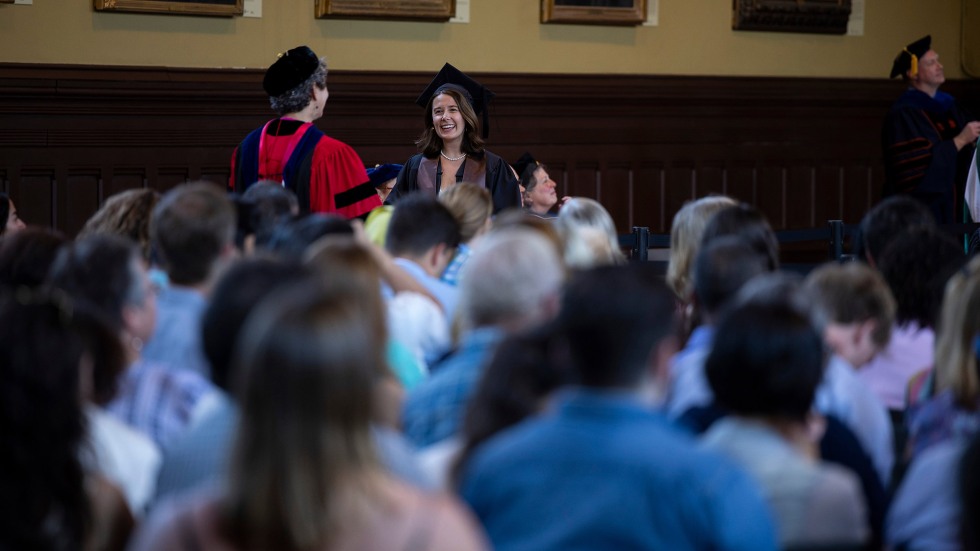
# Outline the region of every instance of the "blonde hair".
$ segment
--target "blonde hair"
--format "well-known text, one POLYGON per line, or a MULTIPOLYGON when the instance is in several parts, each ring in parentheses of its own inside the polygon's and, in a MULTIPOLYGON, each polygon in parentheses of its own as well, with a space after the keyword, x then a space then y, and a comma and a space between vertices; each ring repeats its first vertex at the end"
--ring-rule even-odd
POLYGON ((129 238, 139 246, 144 259, 150 260, 150 221, 152 212, 160 198, 160 194, 154 190, 146 188, 140 188, 123 191, 109 197, 100 209, 88 219, 77 237, 81 238, 92 234, 112 234, 119 235, 129 238))
POLYGON ((980 256, 975 256, 968 264, 948 281, 945 289, 935 347, 936 393, 951 389, 957 404, 972 410, 976 408, 980 393, 980 377, 977 372, 975 340, 980 332, 980 256))
POLYGON ((693 280, 692 276, 694 260, 697 254, 702 237, 709 221, 713 215, 723 209, 736 206, 737 202, 731 197, 717 195, 704 197, 685 203, 672 220, 670 252, 666 278, 667 283, 679 299, 686 302, 693 291, 693 280))
POLYGON ((456 219, 460 226, 461 242, 468 243, 485 227, 492 213, 493 205, 491 195, 484 187, 471 183, 461 183, 445 189, 439 194, 439 201, 443 203, 456 219))
POLYGON ((626 259, 619 247, 618 237, 614 223, 607 210, 598 202, 592 199, 576 197, 567 201, 559 211, 558 221, 565 239, 565 262, 568 267, 582 269, 600 265, 621 264, 625 263, 626 259))

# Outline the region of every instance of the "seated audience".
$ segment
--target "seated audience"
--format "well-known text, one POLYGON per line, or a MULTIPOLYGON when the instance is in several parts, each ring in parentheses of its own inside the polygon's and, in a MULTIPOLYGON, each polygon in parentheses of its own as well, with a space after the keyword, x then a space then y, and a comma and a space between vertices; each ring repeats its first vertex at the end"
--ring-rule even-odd
POLYGON ((935 226, 935 220, 930 210, 921 202, 906 195, 895 195, 884 199, 864 215, 859 226, 857 235, 854 240, 855 258, 866 262, 873 267, 877 268, 882 253, 887 245, 896 237, 905 231, 918 226, 935 226))
POLYGON ((433 295, 441 306, 450 324, 454 317, 460 293, 456 287, 439 280, 449 264, 460 241, 460 229, 457 220, 447 208, 434 197, 423 193, 412 193, 399 200, 388 226, 385 244, 387 250, 395 258, 395 262, 433 295))
POLYGON ((127 238, 110 234, 83 237, 63 249, 52 266, 48 279, 51 285, 64 291, 77 302, 83 302, 101 313, 118 335, 125 351, 128 368, 121 378, 117 394, 105 408, 108 412, 152 439, 164 451, 171 440, 180 434, 214 404, 216 389, 196 372, 173 369, 168 366, 141 361, 141 350, 153 333, 156 322, 156 290, 151 282, 139 249, 127 238))
POLYGON ((63 234, 54 230, 38 227, 30 227, 0 239, 0 287, 14 289, 18 287, 37 288, 44 283, 49 269, 60 248, 67 240, 63 234))
POLYGON ((702 236, 711 217, 721 210, 738 205, 735 201, 729 197, 712 195, 687 202, 673 217, 670 235, 670 250, 667 269, 666 281, 676 295, 681 315, 681 326, 685 338, 700 323, 698 314, 692 304, 693 286, 693 265, 701 243, 702 236))
POLYGON ((743 471, 717 454, 699 448, 691 438, 655 410, 666 388, 668 359, 676 348, 673 296, 665 286, 643 281, 632 267, 601 267, 576 274, 565 291, 557 324, 564 353, 555 355, 559 364, 577 384, 557 394, 552 412, 535 416, 492 436, 476 449, 461 469, 460 492, 483 524, 498 551, 562 549, 750 549, 754 551, 776 549, 775 534, 768 510, 756 486, 743 471))
POLYGON ((235 254, 233 239, 236 226, 235 212, 232 203, 223 190, 205 181, 180 185, 166 193, 155 207, 152 215, 150 231, 155 250, 160 253, 170 284, 161 290, 158 300, 158 316, 155 331, 143 350, 143 360, 169 365, 172 369, 187 369, 208 377, 208 366, 203 354, 200 337, 201 319, 211 287, 221 271, 235 254))
POLYGON ((946 285, 935 349, 935 367, 927 377, 927 381, 918 391, 917 399, 905 413, 909 435, 910 453, 913 458, 935 444, 952 439, 968 439, 980 432, 980 376, 977 358, 980 326, 980 257, 974 257, 966 267, 955 274, 946 285))
POLYGON ((91 368, 91 342, 83 334, 103 333, 111 339, 106 329, 98 331, 90 318, 81 315, 63 295, 22 289, 0 299, 0 405, 0 445, 4 451, 0 460, 0 549, 115 551, 124 549, 133 523, 133 517, 120 490, 97 470, 88 468, 81 459, 89 428, 84 411, 82 373, 91 368))
POLYGON ((474 184, 463 183, 444 190, 439 194, 439 199, 449 210, 458 221, 460 229, 460 243, 452 260, 441 276, 442 281, 454 285, 458 285, 460 270, 472 254, 473 247, 478 243, 480 239, 491 227, 492 199, 487 190, 474 184))
POLYGON ((266 249, 275 254, 288 259, 296 261, 302 260, 309 247, 318 240, 329 235, 351 235, 354 231, 351 221, 335 213, 313 213, 281 223, 272 230, 266 249))
POLYGON ((615 225, 607 210, 598 202, 592 199, 576 197, 565 202, 558 216, 558 223, 565 242, 565 262, 568 267, 582 269, 601 265, 626 263, 626 258, 619 246, 615 225))
MULTIPOLYGON (((254 236, 250 247, 246 242, 245 253, 250 254, 257 250, 266 250, 276 228, 299 215, 299 204, 295 193, 278 182, 262 180, 249 187, 241 197, 244 202, 249 205, 249 214, 247 224, 254 236)), ((240 227, 243 220, 239 220, 240 227)))
POLYGON ((247 322, 237 346, 236 358, 241 362, 241 415, 226 485, 161 508, 132 545, 134 550, 177 549, 267 549, 290 550, 325 549, 376 549, 471 550, 487 548, 466 512, 449 497, 425 494, 393 478, 379 468, 369 432, 377 379, 384 374, 384 362, 374 321, 357 298, 348 296, 342 284, 327 290, 312 282, 267 297, 247 322))
POLYGON ((522 331, 552 317, 556 311, 558 294, 565 275, 559 258, 546 239, 528 230, 517 228, 492 232, 482 241, 465 267, 460 283, 460 311, 461 339, 455 352, 433 368, 431 376, 408 394, 402 416, 406 435, 416 446, 426 447, 456 435, 471 396, 495 347, 506 335, 522 331))
POLYGON ((900 233, 886 246, 878 260, 877 267, 887 282, 896 302, 895 322, 888 346, 859 370, 858 374, 887 407, 897 413, 905 408, 907 387, 910 379, 916 374, 931 367, 934 361, 934 327, 942 299, 942 292, 948 278, 964 261, 963 246, 934 226, 917 226, 900 233))
POLYGON ((147 188, 138 188, 120 192, 108 198, 99 210, 88 219, 76 238, 82 238, 96 234, 113 234, 126 237, 139 246, 142 257, 147 262, 153 262, 150 232, 150 223, 152 211, 161 197, 157 191, 147 188))
POLYGON ((714 397, 705 375, 704 365, 716 333, 714 325, 723 308, 749 280, 767 272, 770 266, 768 256, 759 253, 736 236, 724 236, 703 244, 695 259, 693 270, 693 292, 691 300, 700 314, 701 324, 693 330, 683 349, 676 354, 670 363, 671 382, 670 390, 666 403, 666 411, 671 417, 679 418, 695 408, 712 406, 714 397))
POLYGON ((879 273, 863 263, 850 263, 843 265, 829 263, 811 272, 806 279, 804 291, 813 301, 814 307, 823 326, 823 337, 832 354, 825 371, 824 380, 817 392, 814 405, 819 412, 834 415, 848 426, 861 442, 863 448, 873 459, 882 484, 887 487, 891 479, 895 453, 890 419, 887 410, 877 397, 857 375, 855 371, 868 362, 888 344, 894 319, 895 303, 887 285, 879 273))
POLYGON ((869 537, 865 505, 858 479, 845 469, 819 460, 817 446, 808 418, 817 388, 823 377, 825 357, 822 339, 807 315, 787 303, 754 303, 750 301, 726 313, 718 323, 713 345, 705 365, 708 380, 719 404, 732 414, 714 423, 703 438, 705 447, 727 454, 748 470, 760 485, 775 516, 780 543, 785 548, 804 545, 863 544, 869 537))

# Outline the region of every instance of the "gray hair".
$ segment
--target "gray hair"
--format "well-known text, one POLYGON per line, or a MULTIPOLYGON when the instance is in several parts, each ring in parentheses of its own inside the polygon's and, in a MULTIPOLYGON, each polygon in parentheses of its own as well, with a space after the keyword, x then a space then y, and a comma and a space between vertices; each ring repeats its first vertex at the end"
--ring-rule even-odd
POLYGON ((311 76, 301 84, 286 92, 278 96, 270 97, 270 104, 273 110, 281 116, 303 110, 310 102, 313 95, 313 85, 322 89, 326 87, 327 67, 325 60, 321 57, 319 66, 311 76))
POLYGON ((615 225, 607 210, 596 200, 577 197, 569 200, 560 209, 558 218, 559 226, 565 238, 565 262, 569 267, 583 269, 599 265, 620 264, 625 263, 625 257, 620 250, 615 225))
POLYGON ((544 237, 532 230, 515 228, 498 231, 483 238, 475 248, 472 256, 463 267, 460 278, 460 308, 462 328, 468 330, 483 326, 527 323, 535 321, 548 313, 542 309, 550 297, 557 298, 564 279, 564 270, 554 246, 544 237))

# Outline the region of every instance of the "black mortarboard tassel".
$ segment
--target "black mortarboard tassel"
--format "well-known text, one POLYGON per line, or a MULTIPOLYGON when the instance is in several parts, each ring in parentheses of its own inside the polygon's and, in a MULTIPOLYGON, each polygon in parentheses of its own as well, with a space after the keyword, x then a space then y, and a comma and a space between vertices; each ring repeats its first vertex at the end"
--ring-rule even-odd
POLYGON ((482 138, 487 138, 489 134, 489 119, 487 107, 495 94, 485 87, 448 63, 446 63, 418 98, 416 102, 419 106, 426 108, 431 97, 447 89, 452 89, 460 93, 469 100, 471 105, 478 116, 482 116, 482 138))
POLYGON ((284 54, 280 54, 276 62, 266 71, 263 81, 263 88, 270 97, 278 97, 303 83, 313 75, 320 65, 320 59, 310 48, 304 45, 291 49, 284 54))
POLYGON ((931 35, 928 35, 906 46, 898 55, 894 60, 889 79, 894 77, 903 75, 909 70, 914 77, 918 72, 918 61, 931 49, 931 35))

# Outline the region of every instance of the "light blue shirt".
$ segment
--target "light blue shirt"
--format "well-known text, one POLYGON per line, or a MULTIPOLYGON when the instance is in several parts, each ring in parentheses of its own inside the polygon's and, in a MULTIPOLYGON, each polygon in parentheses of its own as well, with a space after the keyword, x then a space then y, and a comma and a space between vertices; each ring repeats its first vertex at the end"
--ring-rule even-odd
POLYGON ((141 359, 149 363, 160 363, 176 369, 185 369, 197 372, 205 378, 210 379, 210 367, 203 353, 201 322, 207 303, 203 294, 193 289, 171 285, 160 291, 157 303, 158 310, 156 327, 153 335, 142 351, 141 359))
POLYGON ((447 320, 453 321, 459 299, 459 290, 454 286, 446 283, 430 275, 418 264, 410 260, 403 258, 395 258, 395 263, 402 268, 411 276, 431 293, 441 305, 445 314, 447 320))
POLYGON ((480 446, 462 471, 461 493, 485 528, 496 551, 701 550, 769 551, 777 549, 775 527, 759 489, 746 473, 720 455, 700 448, 695 441, 663 416, 620 394, 609 394, 586 389, 574 389, 560 394, 557 409, 503 431, 480 446))

